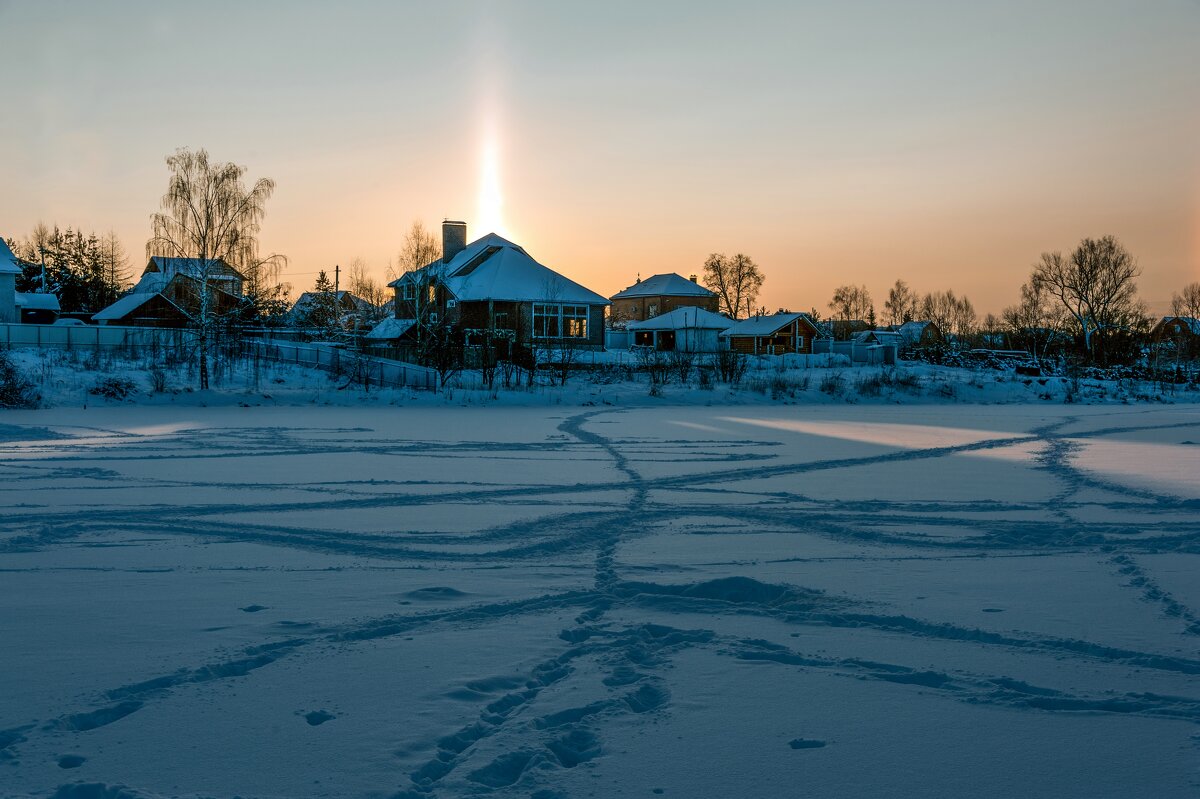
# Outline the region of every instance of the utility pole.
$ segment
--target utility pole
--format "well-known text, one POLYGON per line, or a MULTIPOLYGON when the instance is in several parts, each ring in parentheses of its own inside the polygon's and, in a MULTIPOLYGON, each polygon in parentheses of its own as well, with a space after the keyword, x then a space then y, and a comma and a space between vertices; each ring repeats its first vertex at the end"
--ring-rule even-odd
POLYGON ((335 263, 335 299, 339 293, 339 280, 340 266, 335 263))

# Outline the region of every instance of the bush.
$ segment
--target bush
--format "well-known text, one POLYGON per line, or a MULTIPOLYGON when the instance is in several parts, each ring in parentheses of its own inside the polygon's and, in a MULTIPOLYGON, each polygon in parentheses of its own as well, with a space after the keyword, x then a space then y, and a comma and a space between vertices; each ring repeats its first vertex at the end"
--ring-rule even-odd
POLYGON ((152 390, 156 393, 162 393, 166 391, 167 373, 161 366, 156 365, 149 368, 149 377, 152 390))
POLYGON ((132 380, 127 378, 110 376, 99 379, 95 385, 89 390, 90 394, 116 400, 123 400, 136 391, 136 387, 132 380))
POLYGON ((719 352, 712 356, 710 364, 717 374, 721 382, 733 385, 740 383, 748 368, 748 358, 742 353, 727 350, 719 352))
POLYGON ((0 407, 13 409, 22 408, 36 408, 40 400, 34 384, 12 361, 7 352, 0 352, 0 407))
POLYGON ((831 371, 822 377, 817 387, 823 392, 832 396, 840 396, 843 392, 845 388, 845 379, 840 371, 831 371))

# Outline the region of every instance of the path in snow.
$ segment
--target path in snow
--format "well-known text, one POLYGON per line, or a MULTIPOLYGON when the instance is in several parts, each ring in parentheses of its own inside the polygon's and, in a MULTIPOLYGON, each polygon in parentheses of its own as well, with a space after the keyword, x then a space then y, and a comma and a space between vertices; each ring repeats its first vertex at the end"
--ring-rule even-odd
POLYGON ((1191 408, 904 407, 900 408, 426 409, 125 409, 12 413, 0 433, 5 502, 0 546, 0 795, 92 796, 96 783, 130 786, 127 796, 362 796, 861 795, 1192 796, 1200 789, 1200 480, 1199 415, 1191 408))

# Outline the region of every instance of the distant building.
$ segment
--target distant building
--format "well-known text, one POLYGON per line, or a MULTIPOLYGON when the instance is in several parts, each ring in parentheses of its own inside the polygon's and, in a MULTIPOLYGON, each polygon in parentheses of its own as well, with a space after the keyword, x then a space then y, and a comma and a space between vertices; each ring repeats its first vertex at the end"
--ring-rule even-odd
MULTIPOLYGON (((367 315, 375 310, 371 304, 347 291, 337 291, 336 304, 340 315, 353 314, 367 315)), ((320 292, 305 292, 297 299, 289 313, 290 324, 304 324, 313 309, 320 292)))
POLYGON ((48 293, 30 293, 16 292, 15 297, 15 303, 18 309, 20 322, 27 324, 53 324, 57 319, 61 309, 58 296, 48 293))
POLYGON ((930 346, 945 343, 944 335, 938 326, 933 321, 910 321, 899 325, 895 330, 902 336, 905 346, 930 346))
POLYGON ((698 307, 682 307, 647 320, 630 322, 625 330, 633 335, 632 346, 645 347, 661 351, 674 351, 698 353, 713 353, 722 348, 720 333, 729 328, 733 321, 723 315, 698 307))
POLYGON ((1150 330, 1150 338, 1156 344, 1168 350, 1173 350, 1178 356, 1189 358, 1200 355, 1200 319, 1181 316, 1165 316, 1150 330))
POLYGON ((208 287, 211 292, 210 307, 217 316, 235 313, 241 306, 244 277, 221 259, 206 260, 182 258, 152 257, 137 284, 113 304, 93 315, 93 320, 101 324, 167 327, 182 327, 195 318, 201 305, 201 281, 206 274, 208 287))
POLYGON ((683 307, 697 307, 714 313, 718 311, 718 294, 698 284, 696 275, 689 279, 674 273, 656 274, 644 281, 639 279, 635 284, 612 296, 610 324, 647 320, 683 307))
POLYGON ((788 353, 812 353, 813 339, 824 337, 824 331, 808 314, 781 312, 767 316, 755 317, 735 323, 719 335, 727 341, 731 350, 747 354, 763 354, 774 355, 788 353))

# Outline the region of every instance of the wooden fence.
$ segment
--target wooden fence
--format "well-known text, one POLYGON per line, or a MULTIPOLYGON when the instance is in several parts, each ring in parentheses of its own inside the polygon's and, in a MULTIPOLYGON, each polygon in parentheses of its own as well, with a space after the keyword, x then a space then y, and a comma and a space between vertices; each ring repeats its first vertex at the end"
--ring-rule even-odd
POLYGON ((194 344, 195 332, 186 329, 120 326, 82 325, 46 325, 10 323, 0 325, 0 345, 12 348, 23 347, 71 349, 172 348, 182 348, 194 344))

